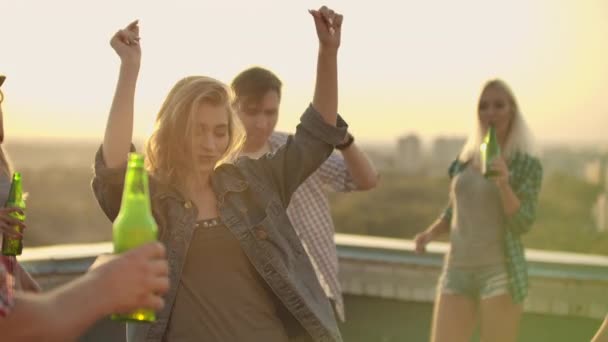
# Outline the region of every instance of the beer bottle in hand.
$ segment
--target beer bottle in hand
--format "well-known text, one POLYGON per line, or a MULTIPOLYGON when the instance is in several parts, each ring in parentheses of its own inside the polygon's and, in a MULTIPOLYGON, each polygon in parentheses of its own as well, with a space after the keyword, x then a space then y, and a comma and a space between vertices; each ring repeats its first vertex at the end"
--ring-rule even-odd
MULTIPOLYGON (((113 224, 113 237, 114 253, 122 253, 128 250, 149 242, 157 240, 158 228, 152 213, 148 184, 148 176, 144 167, 144 159, 143 155, 136 153, 130 153, 128 159, 121 205, 119 213, 113 224)), ((113 314, 111 319, 116 320, 136 322, 150 322, 155 321, 155 311, 140 309, 128 314, 113 314)))
POLYGON ((493 177, 499 175, 496 171, 491 169, 491 166, 494 159, 500 156, 500 148, 496 134, 495 126, 491 125, 488 130, 480 147, 482 174, 487 178, 493 177))
MULTIPOLYGON (((9 195, 4 207, 9 208, 19 208, 23 211, 26 207, 22 189, 22 175, 18 172, 14 172, 10 188, 9 195)), ((21 237, 14 237, 3 234, 2 245, 2 254, 8 256, 14 256, 21 255, 23 246, 22 239, 21 237)), ((9 215, 23 222, 25 219, 25 213, 13 212, 9 214, 9 215)), ((22 233, 22 228, 17 225, 15 231, 22 233)))

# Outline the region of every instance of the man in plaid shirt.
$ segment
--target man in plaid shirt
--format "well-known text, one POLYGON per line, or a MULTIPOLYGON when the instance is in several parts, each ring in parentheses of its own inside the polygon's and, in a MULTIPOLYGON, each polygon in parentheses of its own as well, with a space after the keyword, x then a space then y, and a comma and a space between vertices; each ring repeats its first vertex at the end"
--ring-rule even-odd
MULTIPOLYGON (((338 263, 334 236, 335 230, 331 216, 328 198, 325 192, 327 188, 334 191, 343 192, 372 189, 377 185, 378 174, 370 161, 354 142, 354 138, 349 132, 344 142, 336 147, 341 153, 333 153, 321 167, 306 180, 293 195, 288 208, 287 213, 309 256, 321 285, 332 302, 339 318, 344 321, 344 305, 338 277, 338 263)), ((259 67, 253 67, 242 72, 232 81, 232 87, 236 95, 235 107, 246 129, 247 138, 242 155, 257 159, 265 154, 274 152, 286 142, 288 134, 274 131, 278 118, 282 84, 278 77, 270 71, 259 67)))

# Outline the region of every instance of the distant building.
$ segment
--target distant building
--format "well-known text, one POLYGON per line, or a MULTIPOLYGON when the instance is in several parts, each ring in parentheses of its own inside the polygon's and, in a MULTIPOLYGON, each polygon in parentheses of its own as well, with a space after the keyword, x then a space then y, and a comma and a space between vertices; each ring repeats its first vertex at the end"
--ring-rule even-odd
MULTIPOLYGON (((597 178, 597 183, 592 183, 602 186, 602 193, 599 194, 594 205, 592 209, 592 215, 594 220, 595 226, 597 231, 602 232, 608 232, 608 182, 606 181, 608 178, 608 168, 606 167, 606 163, 600 163, 599 158, 595 167, 599 169, 596 174, 590 175, 597 178), (604 167, 599 167, 598 165, 602 165, 604 167)), ((587 181, 594 180, 596 179, 587 178, 587 181)))
POLYGON ((601 193, 598 197, 594 206, 592 209, 593 217, 596 229, 600 232, 608 232, 608 193, 601 193))
POLYGON ((451 162, 457 158, 467 139, 463 137, 439 137, 434 140, 429 158, 430 162, 430 166, 434 174, 445 174, 451 162))
POLYGON ((591 148, 584 148, 569 146, 546 146, 542 150, 541 160, 543 167, 543 172, 545 176, 549 176, 555 173, 563 174, 572 176, 578 179, 582 179, 592 184, 600 185, 604 184, 602 174, 604 173, 606 162, 606 154, 602 151, 591 148))
POLYGON ((595 185, 601 185, 603 182, 604 173, 604 169, 603 164, 604 164, 600 158, 596 158, 589 161, 584 164, 584 168, 583 170, 584 180, 589 183, 595 185))
POLYGON ((389 148, 378 148, 364 147, 363 149, 366 154, 377 170, 381 171, 395 169, 395 162, 394 151, 389 148))
POLYGON ((423 167, 423 163, 422 146, 421 141, 418 136, 414 134, 412 134, 402 137, 397 140, 397 148, 395 160, 395 166, 406 173, 411 174, 416 173, 421 171, 423 167))

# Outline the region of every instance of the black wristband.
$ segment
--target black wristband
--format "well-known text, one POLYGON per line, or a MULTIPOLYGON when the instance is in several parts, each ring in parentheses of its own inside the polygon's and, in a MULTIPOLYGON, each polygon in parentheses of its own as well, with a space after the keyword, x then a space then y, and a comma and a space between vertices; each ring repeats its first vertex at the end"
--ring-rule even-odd
POLYGON ((334 147, 338 150, 344 150, 349 147, 354 143, 354 136, 349 133, 347 133, 348 136, 347 141, 334 147))

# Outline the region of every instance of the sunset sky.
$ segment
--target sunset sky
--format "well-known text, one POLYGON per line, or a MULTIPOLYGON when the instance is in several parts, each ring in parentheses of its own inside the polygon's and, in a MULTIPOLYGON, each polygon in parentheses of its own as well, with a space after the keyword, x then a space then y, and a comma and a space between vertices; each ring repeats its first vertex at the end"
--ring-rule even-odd
POLYGON ((6 74, 4 113, 7 138, 56 137, 101 139, 117 76, 119 60, 108 43, 113 33, 134 19, 140 19, 143 59, 136 101, 135 135, 142 138, 149 134, 157 111, 168 90, 181 77, 195 74, 210 75, 228 83, 241 70, 252 65, 264 66, 276 72, 285 84, 279 129, 292 131, 300 114, 312 97, 317 44, 313 23, 307 10, 325 4, 344 14, 343 41, 339 59, 340 111, 350 124, 353 132, 361 141, 388 142, 400 135, 415 132, 425 136, 466 134, 472 122, 481 85, 487 79, 500 76, 511 85, 535 134, 540 141, 583 142, 598 141, 608 145, 608 44, 608 0, 561 1, 535 0, 388 1, 269 1, 152 1, 0 0, 0 73, 6 74))

